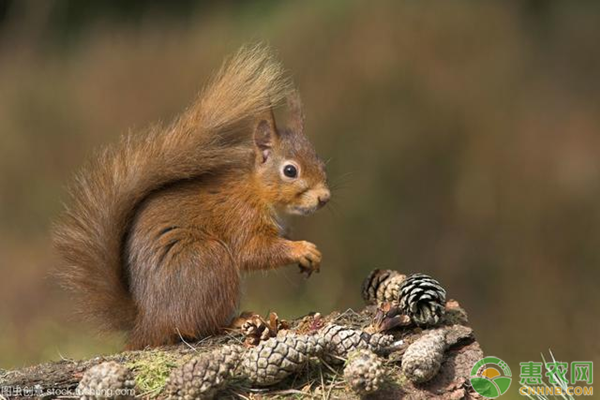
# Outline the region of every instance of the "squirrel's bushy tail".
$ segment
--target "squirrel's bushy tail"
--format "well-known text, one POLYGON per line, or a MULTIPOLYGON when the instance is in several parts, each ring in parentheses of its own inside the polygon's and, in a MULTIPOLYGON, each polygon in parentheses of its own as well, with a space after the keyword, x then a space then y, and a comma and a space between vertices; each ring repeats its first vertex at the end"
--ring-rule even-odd
POLYGON ((242 167, 250 161, 251 124, 258 115, 290 94, 291 86, 280 65, 265 46, 244 47, 226 62, 192 106, 166 129, 154 128, 146 135, 126 135, 118 145, 105 150, 77 176, 71 190, 71 199, 61 220, 57 223, 54 236, 56 247, 65 262, 57 271, 63 284, 79 297, 81 314, 106 329, 128 330, 132 327, 137 311, 128 290, 124 260, 124 239, 138 205, 151 193, 171 183, 232 167, 242 167))

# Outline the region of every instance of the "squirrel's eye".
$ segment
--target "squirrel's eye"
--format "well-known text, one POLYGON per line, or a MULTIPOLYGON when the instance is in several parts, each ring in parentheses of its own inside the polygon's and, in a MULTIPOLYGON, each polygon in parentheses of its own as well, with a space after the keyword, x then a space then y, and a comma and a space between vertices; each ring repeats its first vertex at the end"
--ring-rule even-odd
POLYGON ((297 168, 294 165, 290 164, 286 164, 283 169, 283 173, 286 177, 291 178, 296 178, 298 174, 297 168))

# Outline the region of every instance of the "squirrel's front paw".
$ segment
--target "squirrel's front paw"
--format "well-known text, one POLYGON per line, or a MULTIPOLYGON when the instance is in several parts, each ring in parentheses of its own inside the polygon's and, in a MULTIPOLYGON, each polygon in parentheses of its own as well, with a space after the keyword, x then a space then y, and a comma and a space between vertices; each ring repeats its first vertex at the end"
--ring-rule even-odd
POLYGON ((322 257, 321 252, 317 248, 315 244, 305 241, 297 241, 293 243, 293 249, 294 259, 299 265, 301 272, 305 274, 308 278, 314 272, 320 272, 320 265, 322 257))

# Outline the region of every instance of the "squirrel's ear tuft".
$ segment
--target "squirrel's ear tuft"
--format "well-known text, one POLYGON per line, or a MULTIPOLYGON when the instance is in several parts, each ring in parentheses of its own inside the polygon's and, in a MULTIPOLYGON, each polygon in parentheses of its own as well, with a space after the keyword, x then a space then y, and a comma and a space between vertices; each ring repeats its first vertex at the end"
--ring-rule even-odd
POLYGON ((302 102, 299 95, 298 91, 295 91, 287 97, 287 102, 289 113, 289 121, 288 126, 291 131, 297 134, 303 134, 304 130, 304 115, 302 102))
POLYGON ((263 163, 266 162, 277 139, 277 131, 274 117, 272 109, 269 109, 265 114, 259 118, 254 130, 254 142, 258 150, 259 162, 263 163))

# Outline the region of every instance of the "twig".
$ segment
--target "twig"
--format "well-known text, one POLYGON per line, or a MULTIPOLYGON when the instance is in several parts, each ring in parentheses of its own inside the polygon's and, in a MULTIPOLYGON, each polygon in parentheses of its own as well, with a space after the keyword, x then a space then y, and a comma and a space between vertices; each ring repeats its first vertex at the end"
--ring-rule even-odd
POLYGON ((338 372, 336 370, 323 360, 321 359, 320 361, 335 375, 337 376, 338 372))
POLYGON ((322 392, 322 396, 323 400, 325 400, 326 399, 325 394, 325 385, 322 368, 319 364, 319 370, 321 382, 322 392))
POLYGON ((333 390, 333 389, 335 386, 335 382, 337 378, 337 374, 335 374, 333 378, 332 382, 329 388, 329 390, 327 394, 326 399, 329 399, 333 390))
MULTIPOLYGON (((181 334, 178 328, 176 328, 176 331, 178 335, 181 340, 186 346, 194 351, 194 352, 198 352, 198 350, 185 340, 181 334)), ((201 341, 198 343, 202 343, 202 341, 201 341)), ((204 338, 203 340, 205 340, 204 338)))
POLYGON ((300 390, 294 389, 285 389, 287 390, 282 390, 269 392, 267 393, 274 395, 280 395, 299 394, 304 396, 308 396, 311 398, 315 398, 314 394, 307 393, 300 390))

